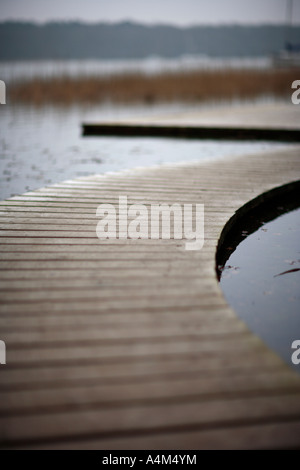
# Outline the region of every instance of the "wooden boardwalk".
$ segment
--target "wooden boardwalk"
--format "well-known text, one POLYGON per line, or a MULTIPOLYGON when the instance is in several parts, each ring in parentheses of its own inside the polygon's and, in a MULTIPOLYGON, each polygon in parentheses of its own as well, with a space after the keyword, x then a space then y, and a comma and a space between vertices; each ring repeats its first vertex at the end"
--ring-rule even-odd
POLYGON ((246 328, 227 304, 216 279, 215 256, 218 239, 225 224, 239 207, 268 189, 298 179, 300 174, 300 148, 295 147, 289 150, 199 164, 171 165, 153 169, 128 171, 119 174, 87 177, 31 192, 1 203, 0 262, 0 337, 7 345, 7 366, 0 366, 0 440, 2 448, 187 449, 220 448, 300 448, 300 378, 246 328), (202 251, 185 251, 185 240, 98 240, 95 231, 98 220, 94 211, 101 202, 117 203, 119 195, 128 195, 128 203, 205 203, 205 243, 202 251))

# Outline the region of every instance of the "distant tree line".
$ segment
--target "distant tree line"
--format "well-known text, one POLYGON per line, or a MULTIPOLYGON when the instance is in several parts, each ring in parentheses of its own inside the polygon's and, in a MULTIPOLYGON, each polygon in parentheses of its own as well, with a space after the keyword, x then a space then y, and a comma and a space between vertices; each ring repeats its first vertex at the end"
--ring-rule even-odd
POLYGON ((77 22, 61 23, 54 22, 41 25, 18 22, 5 22, 0 24, 0 60, 61 59, 81 59, 86 58, 97 59, 129 59, 142 58, 153 55, 169 58, 176 57, 186 54, 204 54, 215 57, 254 57, 270 55, 277 52, 284 47, 285 42, 294 43, 300 43, 300 26, 294 26, 288 29, 283 25, 240 26, 236 25, 224 26, 198 26, 182 28, 165 25, 157 25, 149 26, 128 22, 113 24, 100 23, 94 24, 89 24, 77 22))

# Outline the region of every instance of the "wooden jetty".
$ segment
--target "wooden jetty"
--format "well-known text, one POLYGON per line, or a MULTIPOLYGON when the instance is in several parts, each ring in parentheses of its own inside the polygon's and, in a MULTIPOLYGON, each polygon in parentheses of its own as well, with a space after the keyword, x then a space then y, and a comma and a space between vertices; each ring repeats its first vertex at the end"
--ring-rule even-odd
POLYGON ((186 139, 194 139, 237 140, 241 141, 248 140, 290 142, 300 142, 300 131, 295 129, 274 128, 274 129, 249 128, 237 127, 211 127, 205 126, 199 127, 185 126, 147 125, 119 124, 113 124, 105 123, 101 124, 83 124, 83 136, 111 136, 134 137, 166 137, 186 139))
POLYGON ((192 139, 235 140, 245 140, 291 142, 300 142, 300 113, 299 107, 290 103, 269 103, 263 104, 257 103, 234 107, 222 106, 215 106, 210 109, 205 107, 201 109, 174 112, 169 114, 162 112, 153 116, 149 115, 129 118, 110 122, 84 123, 82 127, 83 136, 107 136, 162 137, 192 139))
POLYGON ((116 174, 85 177, 24 194, 0 203, 1 230, 0 235, 0 331, 7 348, 7 364, 0 367, 0 444, 2 448, 67 449, 194 449, 229 448, 300 448, 300 378, 256 337, 248 329, 226 302, 217 281, 215 266, 216 247, 224 225, 243 204, 272 188, 300 178, 299 146, 290 149, 200 164, 166 165, 160 168, 133 170, 116 174), (185 251, 185 240, 99 240, 96 236, 96 207, 103 202, 117 204, 119 195, 128 195, 128 203, 205 203, 205 244, 201 251, 185 251))

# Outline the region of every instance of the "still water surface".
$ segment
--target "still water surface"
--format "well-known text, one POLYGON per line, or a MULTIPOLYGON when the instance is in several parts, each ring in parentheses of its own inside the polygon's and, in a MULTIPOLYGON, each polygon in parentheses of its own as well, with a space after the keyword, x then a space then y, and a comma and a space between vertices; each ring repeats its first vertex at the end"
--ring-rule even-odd
POLYGON ((16 194, 21 194, 28 190, 32 190, 65 180, 97 173, 157 165, 166 163, 195 162, 239 155, 245 155, 266 150, 284 148, 284 144, 261 142, 223 142, 141 138, 81 137, 81 125, 83 121, 93 122, 119 119, 123 117, 165 114, 188 109, 182 105, 156 105, 148 108, 141 106, 124 107, 108 105, 82 107, 76 106, 66 108, 13 106, 8 104, 0 107, 0 199, 2 200, 16 194))
MULTIPOLYGON (((254 333, 258 335, 292 367, 300 373, 300 365, 293 365, 291 358, 293 351, 291 347, 293 341, 300 339, 300 193, 293 195, 293 206, 299 206, 278 216, 273 220, 263 224, 255 231, 247 236, 247 226, 243 227, 244 240, 240 243, 228 258, 223 268, 220 283, 226 298, 229 303, 254 333)), ((280 205, 279 212, 284 212, 280 205)))
POLYGON ((267 69, 272 67, 272 61, 270 57, 248 58, 214 58, 203 55, 184 55, 177 58, 164 58, 155 56, 134 60, 122 60, 118 59, 112 60, 93 60, 89 59, 77 60, 41 60, 0 62, 0 78, 9 84, 15 82, 30 80, 36 78, 49 78, 62 76, 73 77, 86 77, 111 76, 137 73, 149 76, 164 73, 186 72, 204 70, 241 69, 267 69))

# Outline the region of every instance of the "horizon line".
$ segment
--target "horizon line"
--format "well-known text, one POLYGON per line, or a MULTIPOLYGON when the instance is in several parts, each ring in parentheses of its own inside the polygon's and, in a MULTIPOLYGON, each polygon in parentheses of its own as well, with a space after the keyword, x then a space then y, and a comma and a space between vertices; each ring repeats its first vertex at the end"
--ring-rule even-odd
MULTIPOLYGON (((137 25, 145 27, 170 27, 178 29, 187 29, 201 27, 255 27, 282 26, 286 27, 287 26, 285 22, 257 22, 253 23, 235 22, 222 22, 216 23, 210 22, 200 23, 192 23, 184 25, 174 23, 158 22, 147 22, 128 19, 124 19, 115 21, 105 20, 99 20, 93 21, 77 19, 57 19, 41 20, 11 19, 0 19, 0 24, 10 23, 27 24, 38 26, 45 26, 51 24, 78 24, 92 26, 103 24, 111 26, 124 25, 124 24, 137 25)), ((300 26, 300 20, 288 26, 289 28, 298 27, 300 26)))

